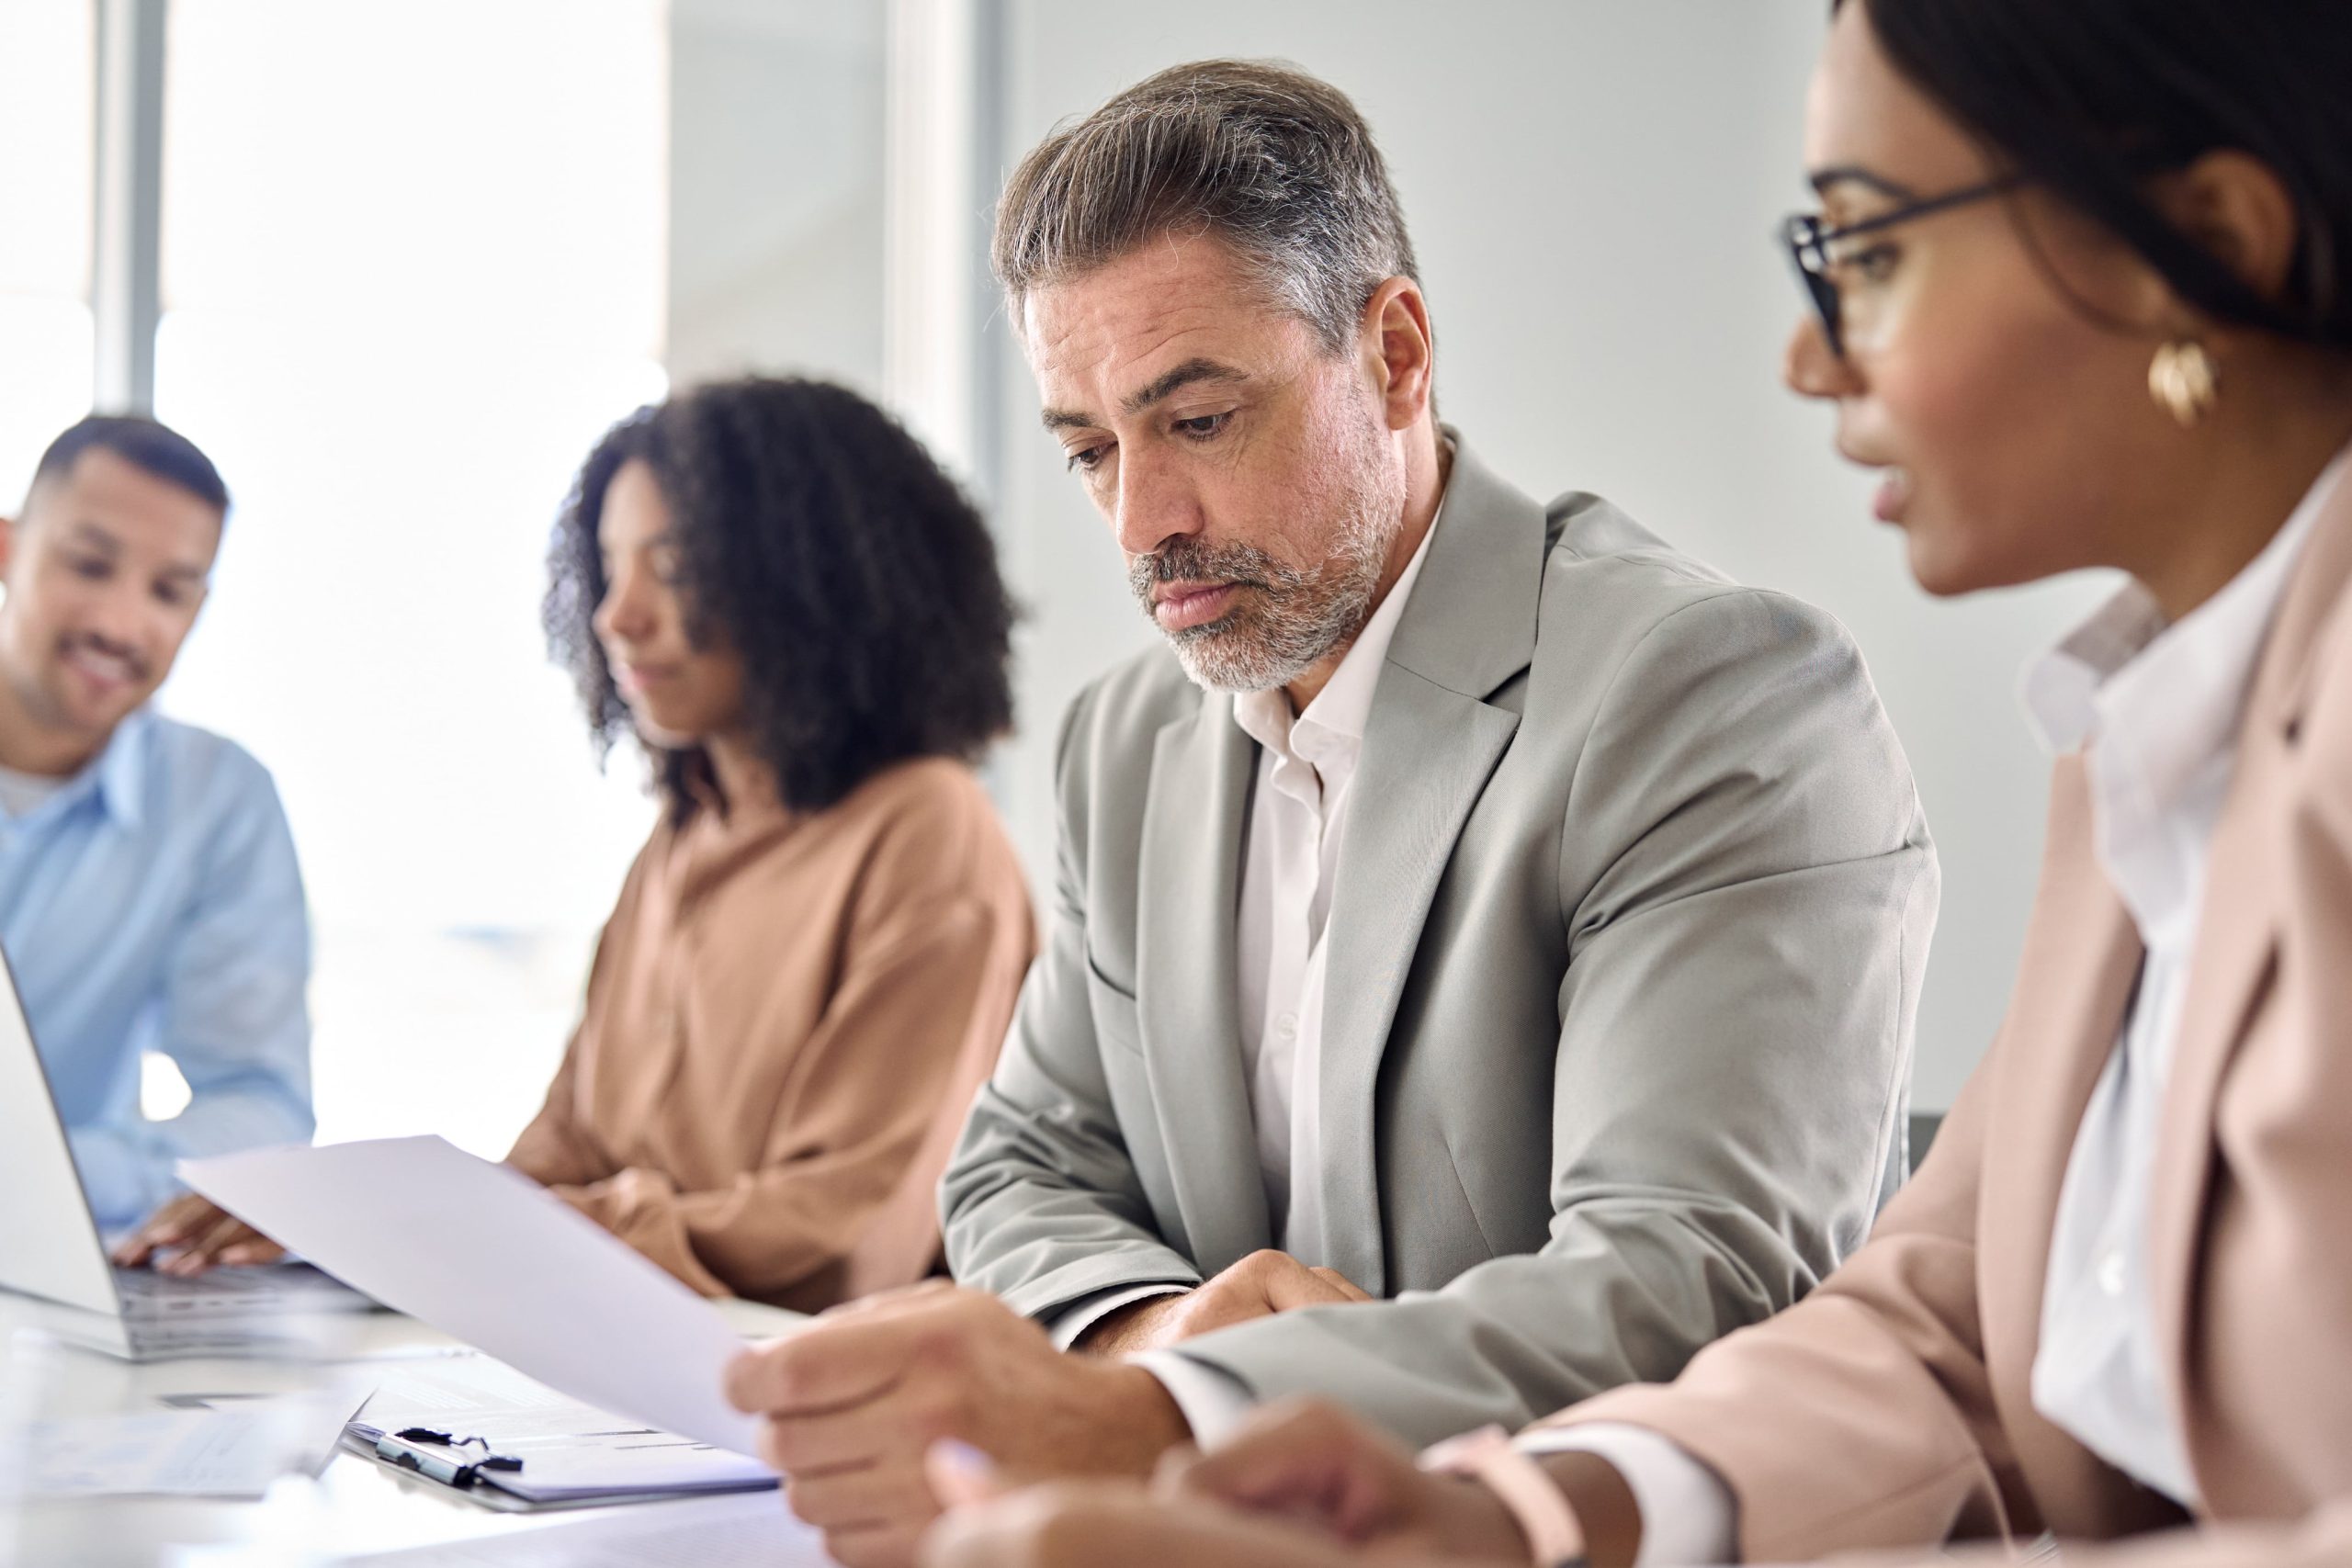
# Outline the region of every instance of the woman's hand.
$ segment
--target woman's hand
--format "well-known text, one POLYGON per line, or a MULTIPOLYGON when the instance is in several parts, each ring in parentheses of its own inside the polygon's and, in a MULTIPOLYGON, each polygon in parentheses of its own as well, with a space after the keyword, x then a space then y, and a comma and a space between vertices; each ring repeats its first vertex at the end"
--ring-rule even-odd
POLYGON ((1531 1551, 1516 1523, 1496 1495, 1476 1481, 1423 1472, 1402 1445, 1333 1405, 1318 1402, 1288 1402, 1268 1406, 1213 1452, 1171 1454, 1160 1469, 1158 1490, 1164 1498, 1204 1498, 1246 1510, 1309 1522, 1352 1546, 1374 1549, 1378 1555, 1430 1555, 1454 1561, 1526 1564, 1531 1551))
POLYGON ((1176 1503, 1155 1497, 1131 1482, 1060 1482, 1015 1491, 995 1500, 954 1507, 923 1536, 919 1561, 924 1568, 1350 1568, 1363 1559, 1331 1538, 1294 1522, 1244 1515, 1198 1499, 1176 1503))
POLYGON ((1476 1483, 1427 1474, 1401 1446, 1328 1404, 1295 1403, 1268 1408, 1212 1455, 1177 1450, 1163 1462, 1150 1494, 1127 1483, 1066 1483, 1015 1489, 977 1450, 942 1444, 928 1456, 933 1490, 948 1511, 923 1539, 921 1560, 926 1568, 1046 1568, 1115 1562, 1121 1568, 1185 1568, 1212 1562, 1225 1568, 1340 1568, 1349 1563, 1526 1564, 1529 1547, 1501 1502, 1476 1483))

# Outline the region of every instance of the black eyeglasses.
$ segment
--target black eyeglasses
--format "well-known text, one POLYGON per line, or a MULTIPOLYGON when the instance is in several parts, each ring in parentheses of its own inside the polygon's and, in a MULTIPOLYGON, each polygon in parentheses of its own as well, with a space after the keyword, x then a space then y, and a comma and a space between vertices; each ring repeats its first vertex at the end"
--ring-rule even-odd
POLYGON ((2014 172, 1978 185, 1906 205, 1844 227, 1831 227, 1820 213, 1793 214, 1783 222, 1782 237, 1800 278, 1821 322, 1826 344, 1835 356, 1845 357, 1841 288, 1833 273, 1838 262, 1833 249, 1852 240, 1922 218, 2003 195, 2021 184, 2025 176, 2014 172))

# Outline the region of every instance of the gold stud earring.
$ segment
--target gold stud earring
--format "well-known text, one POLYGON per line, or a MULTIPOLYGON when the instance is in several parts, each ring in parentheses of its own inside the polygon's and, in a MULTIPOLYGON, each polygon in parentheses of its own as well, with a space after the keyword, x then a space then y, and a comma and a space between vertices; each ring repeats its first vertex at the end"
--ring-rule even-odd
POLYGON ((2210 413, 2219 398, 2219 371, 2211 356, 2200 343, 2186 339, 2163 344, 2155 353, 2149 367, 2148 385, 2151 397, 2185 429, 2195 427, 2210 413))

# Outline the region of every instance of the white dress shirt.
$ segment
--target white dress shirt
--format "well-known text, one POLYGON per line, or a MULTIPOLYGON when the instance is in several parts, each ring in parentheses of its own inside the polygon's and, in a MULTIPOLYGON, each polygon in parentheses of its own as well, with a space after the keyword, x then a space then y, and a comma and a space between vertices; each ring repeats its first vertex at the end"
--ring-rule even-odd
POLYGON ((2165 1086, 2199 923, 2211 840, 2233 776, 2236 743, 2256 665, 2305 538, 2346 465, 2339 457, 2267 548, 2215 597, 2169 628, 2143 590, 2131 585, 2030 672, 2026 700, 2052 750, 2086 747, 2097 855, 2146 948, 2140 981, 2115 1054, 2096 1087, 2071 1154, 2055 1221, 2032 1383, 2035 1408, 2113 1466, 2188 1507, 2199 1501, 2158 1355, 2148 1280, 2149 1194, 2165 1086))
MULTIPOLYGON (((1238 1016, 1271 1224, 1282 1248, 1312 1266, 1327 1257, 1317 1177, 1321 1156, 1317 1095, 1324 994, 1326 931, 1352 779, 1386 652, 1442 518, 1442 501, 1421 543, 1320 692, 1297 716, 1281 687, 1235 697, 1234 720, 1261 748, 1257 778, 1245 824, 1237 927, 1238 1016)), ((1148 1352, 1134 1359, 1161 1381, 1204 1447, 1219 1439, 1247 1416, 1254 1401, 1238 1379, 1172 1351, 1148 1352)))
POLYGON ((1322 691, 1295 717, 1283 688, 1240 694, 1234 698, 1234 720, 1260 747, 1258 773, 1246 822, 1237 924, 1238 1019, 1272 1226, 1282 1248, 1312 1266, 1328 1257, 1317 1176, 1320 1163, 1317 1088, 1326 964, 1325 934, 1352 780, 1386 652, 1438 526, 1434 518, 1428 533, 1322 691))
MULTIPOLYGON (((2094 1091, 2072 1148, 2056 1215, 2031 1385, 2035 1409, 2117 1469, 2188 1506, 2198 1499, 2156 1346, 2148 1270, 2149 1199, 2162 1100, 2201 911, 2210 843, 2234 771, 2235 749, 2253 675, 2301 547, 2352 456, 2339 455, 2264 551, 2214 597, 2169 626, 2144 589, 2131 583, 2026 672, 2024 694, 2030 718, 2053 754, 2083 748, 2090 784, 2095 852, 2146 948, 2143 970, 2113 1055, 2094 1091)), ((1736 1551, 1735 1500, 1720 1479, 1671 1441, 1640 1428, 1599 1424, 1523 1437, 1531 1452, 1593 1451, 1614 1463, 1634 1491, 1645 1521, 1638 1568, 1728 1561, 1736 1551)))

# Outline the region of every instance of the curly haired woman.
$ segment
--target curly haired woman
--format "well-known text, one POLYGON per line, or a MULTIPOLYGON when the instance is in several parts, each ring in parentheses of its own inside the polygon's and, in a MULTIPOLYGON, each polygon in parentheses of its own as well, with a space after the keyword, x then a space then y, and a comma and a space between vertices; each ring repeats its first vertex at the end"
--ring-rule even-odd
MULTIPOLYGON (((935 1187, 971 1097, 993 1064, 1035 940, 1022 871, 970 761, 1011 724, 1008 602, 985 524, 913 437, 855 393, 820 381, 753 378, 706 386, 641 410, 609 432, 585 462, 555 530, 544 619, 552 654, 573 673, 600 751, 630 736, 647 751, 666 809, 630 872, 600 941, 582 1019, 545 1101, 507 1160, 695 1289, 811 1311, 925 1276, 940 1260, 935 1187)), ((139 1235, 138 1249, 172 1248, 174 1272, 270 1261, 281 1249, 202 1197, 187 1195, 139 1235)))
POLYGON ((600 747, 633 734, 649 752, 666 809, 633 867, 600 942, 581 1022, 542 1108, 508 1160, 695 1288, 810 1310, 926 1273, 938 1247, 933 1187, 966 1102, 994 1058, 1034 944, 1023 873, 970 761, 1012 722, 1006 662, 1012 614, 981 518, 911 436, 854 392, 805 379, 746 379, 692 389, 622 422, 589 456, 556 530, 545 619, 552 650, 573 672, 600 747))

